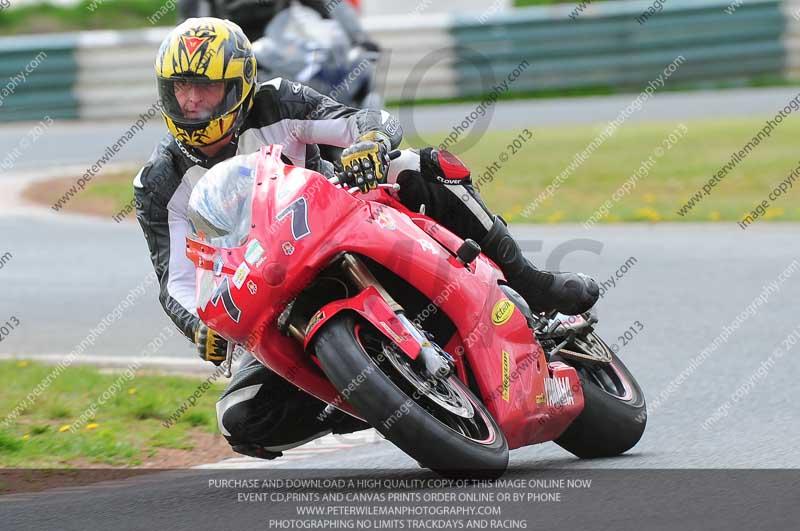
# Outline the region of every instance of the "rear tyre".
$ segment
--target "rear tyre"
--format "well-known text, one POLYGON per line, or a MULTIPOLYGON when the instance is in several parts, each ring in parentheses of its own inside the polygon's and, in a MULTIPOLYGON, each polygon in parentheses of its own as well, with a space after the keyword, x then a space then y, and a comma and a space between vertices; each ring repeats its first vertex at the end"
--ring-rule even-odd
POLYGON ((552 361, 561 361, 576 368, 581 382, 585 403, 583 411, 555 443, 582 459, 617 456, 634 447, 640 439, 646 426, 647 413, 644 395, 638 383, 624 364, 599 337, 592 333, 582 340, 577 340, 569 348, 587 353, 594 349, 601 349, 613 359, 610 364, 583 363, 556 355, 552 356, 552 361))
POLYGON ((414 366, 399 349, 388 348, 392 343, 364 320, 346 312, 332 318, 316 335, 313 346, 324 371, 332 383, 363 417, 389 440, 422 465, 446 477, 471 477, 494 478, 502 475, 508 464, 508 448, 506 440, 499 427, 480 401, 454 375, 438 380, 428 389, 418 387, 421 379, 415 379, 414 366))

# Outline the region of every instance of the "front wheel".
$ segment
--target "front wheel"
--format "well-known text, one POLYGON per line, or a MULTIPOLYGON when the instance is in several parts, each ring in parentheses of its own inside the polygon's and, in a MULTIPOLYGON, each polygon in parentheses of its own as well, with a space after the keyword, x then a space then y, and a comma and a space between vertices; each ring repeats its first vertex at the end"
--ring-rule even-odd
POLYGON ((499 477, 505 471, 508 461, 508 448, 506 440, 498 425, 482 404, 455 375, 433 380, 423 378, 415 364, 367 322, 350 314, 345 313, 334 317, 317 333, 313 347, 325 373, 332 383, 363 417, 389 440, 422 465, 448 477, 499 477))
POLYGON ((582 362, 554 354, 551 361, 561 361, 577 369, 584 395, 585 406, 582 412, 561 436, 554 441, 564 449, 581 458, 611 457, 622 454, 637 444, 646 428, 647 411, 643 392, 633 376, 616 354, 593 332, 583 338, 575 339, 568 348, 602 358, 610 355, 611 363, 582 362))

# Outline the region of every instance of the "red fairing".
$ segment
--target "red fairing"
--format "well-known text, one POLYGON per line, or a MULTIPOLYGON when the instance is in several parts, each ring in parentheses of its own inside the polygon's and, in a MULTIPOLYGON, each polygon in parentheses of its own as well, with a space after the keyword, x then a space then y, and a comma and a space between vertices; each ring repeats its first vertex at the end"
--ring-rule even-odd
POLYGON ((437 160, 443 172, 445 178, 448 179, 460 180, 470 176, 470 171, 462 161, 455 155, 447 151, 437 151, 437 160))
POLYGON ((410 359, 416 359, 421 349, 420 345, 410 336, 385 300, 380 295, 374 287, 371 286, 352 298, 331 302, 317 312, 318 320, 309 328, 303 348, 307 348, 315 333, 333 316, 344 310, 352 310, 359 314, 372 323, 378 331, 385 335, 388 339, 395 342, 410 359))
MULTIPOLYGON (((276 320, 287 304, 310 284, 317 274, 344 251, 369 257, 412 284, 450 318, 457 331, 444 347, 456 360, 457 376, 467 382, 467 366, 472 371, 479 395, 499 424, 511 448, 556 439, 578 415, 585 404, 576 370, 562 363, 548 363, 524 316, 497 286, 503 277, 499 269, 482 254, 467 267, 453 256, 463 240, 425 216, 409 211, 381 189, 354 197, 313 171, 286 165, 280 160, 280 146, 263 147, 256 170, 252 208, 252 227, 248 238, 241 247, 222 249, 189 239, 187 254, 198 267, 198 314, 208 325, 232 341, 246 345, 256 358, 298 387, 357 416, 325 376, 301 343, 277 331, 276 320), (246 249, 256 239, 264 252, 251 264, 245 260, 246 249)), ((357 311, 413 359, 420 350, 375 288, 369 288, 345 300, 335 301, 320 309, 306 335, 306 342, 339 310, 357 311)))

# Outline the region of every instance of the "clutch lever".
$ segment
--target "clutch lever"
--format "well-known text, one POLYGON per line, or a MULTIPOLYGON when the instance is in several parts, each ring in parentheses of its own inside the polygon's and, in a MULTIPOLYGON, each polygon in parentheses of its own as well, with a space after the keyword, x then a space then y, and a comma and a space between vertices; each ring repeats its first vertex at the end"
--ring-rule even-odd
POLYGON ((223 373, 226 378, 231 378, 232 374, 233 353, 237 345, 229 341, 227 348, 227 352, 226 357, 222 364, 224 372, 223 373))

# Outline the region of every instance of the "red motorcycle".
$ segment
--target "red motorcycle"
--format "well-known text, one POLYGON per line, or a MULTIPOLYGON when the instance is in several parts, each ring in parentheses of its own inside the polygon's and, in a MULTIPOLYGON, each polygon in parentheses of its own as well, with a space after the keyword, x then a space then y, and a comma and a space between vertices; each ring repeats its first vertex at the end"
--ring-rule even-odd
POLYGON ((323 415, 337 408, 365 421, 422 465, 447 476, 500 476, 508 465, 508 450, 551 440, 581 458, 619 455, 636 445, 644 430, 647 416, 643 393, 630 372, 594 331, 595 317, 589 313, 573 317, 534 314, 517 293, 507 286, 499 269, 472 240, 463 240, 423 214, 410 211, 385 190, 398 185, 385 185, 362 196, 315 172, 283 163, 280 146, 274 145, 248 156, 246 165, 231 158, 225 171, 211 170, 196 187, 189 207, 196 235, 187 239, 187 254, 197 267, 199 317, 231 342, 242 345, 260 361, 293 384, 329 404, 323 415))

